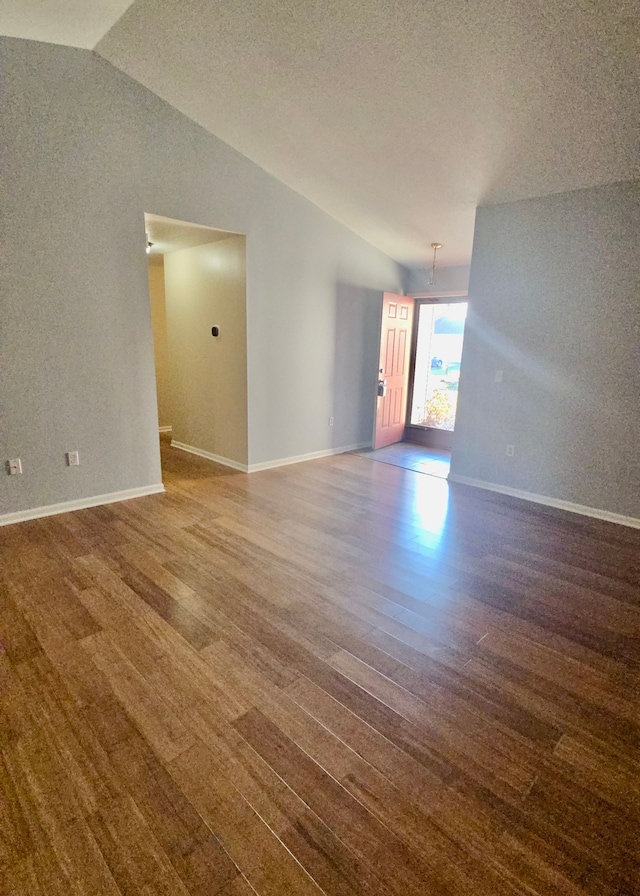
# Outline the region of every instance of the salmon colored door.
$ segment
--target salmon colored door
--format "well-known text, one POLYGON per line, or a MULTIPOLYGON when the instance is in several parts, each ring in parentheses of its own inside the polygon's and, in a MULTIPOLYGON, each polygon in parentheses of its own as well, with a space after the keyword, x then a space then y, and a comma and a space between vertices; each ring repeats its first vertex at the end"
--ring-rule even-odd
POLYGON ((375 449, 400 441, 404 433, 406 411, 413 315, 413 298, 385 293, 383 297, 377 405, 373 445, 375 449))

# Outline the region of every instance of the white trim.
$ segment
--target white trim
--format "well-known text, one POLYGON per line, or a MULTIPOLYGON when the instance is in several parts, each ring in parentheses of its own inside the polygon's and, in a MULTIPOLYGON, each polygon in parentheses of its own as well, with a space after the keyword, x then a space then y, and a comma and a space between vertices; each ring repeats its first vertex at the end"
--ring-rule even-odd
POLYGON ((409 296, 414 299, 431 299, 438 300, 436 299, 461 298, 468 298, 468 291, 446 291, 444 292, 437 292, 431 293, 427 292, 421 293, 413 293, 409 296))
POLYGON ((165 433, 172 432, 172 427, 170 424, 169 426, 165 426, 159 427, 158 431, 160 434, 165 433))
POLYGON ((252 473, 311 460, 345 453, 370 447, 371 443, 369 439, 368 441, 336 448, 327 449, 302 455, 288 457, 249 465, 248 472, 252 473))
POLYGON ((213 461, 217 463, 245 473, 249 471, 248 465, 236 461, 183 443, 178 442, 172 439, 171 443, 171 447, 175 448, 200 457, 213 461))
POLYGON ((286 457, 260 463, 246 465, 230 459, 172 440, 171 447, 193 454, 245 473, 253 473, 306 461, 344 453, 370 447, 370 441, 336 448, 327 449, 302 455, 286 457))
POLYGON ((0 515, 0 526, 4 526, 49 516, 61 514, 74 511, 164 492, 164 486, 161 482, 150 486, 141 487, 64 502, 56 504, 38 507, 22 511, 0 515))
POLYGON ((523 491, 498 484, 484 481, 456 474, 451 472, 448 477, 448 481, 499 493, 589 517, 630 527, 640 529, 640 519, 622 515, 608 511, 533 493, 523 491))

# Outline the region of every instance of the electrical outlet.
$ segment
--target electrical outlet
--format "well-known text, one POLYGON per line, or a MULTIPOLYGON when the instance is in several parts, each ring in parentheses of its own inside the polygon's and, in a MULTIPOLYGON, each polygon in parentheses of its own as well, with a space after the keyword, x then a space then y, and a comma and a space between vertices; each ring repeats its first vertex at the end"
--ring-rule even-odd
POLYGON ((70 451, 66 453, 66 461, 68 466, 77 466, 80 464, 79 457, 79 451, 70 451))
POLYGON ((13 459, 9 459, 7 462, 7 469, 9 475, 17 475, 22 474, 23 470, 22 469, 21 459, 17 458, 13 459))
POLYGON ((334 417, 332 416, 330 417, 329 418, 329 427, 333 427, 334 423, 334 417))
POLYGON ((506 447, 506 455, 509 457, 513 457, 515 452, 515 446, 512 444, 508 444, 506 447))
POLYGON ((504 371, 502 370, 496 370, 494 376, 494 382, 498 383, 503 381, 503 377, 504 371))

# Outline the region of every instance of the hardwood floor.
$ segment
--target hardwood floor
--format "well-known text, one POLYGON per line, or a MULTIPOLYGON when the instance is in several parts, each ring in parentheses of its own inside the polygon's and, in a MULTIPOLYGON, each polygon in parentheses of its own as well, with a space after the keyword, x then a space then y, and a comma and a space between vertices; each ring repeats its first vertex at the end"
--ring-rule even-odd
POLYGON ((370 461, 386 463, 429 475, 433 475, 444 479, 448 477, 450 466, 450 451, 431 448, 409 442, 400 442, 376 450, 364 449, 354 452, 370 461))
POLYGON ((429 476, 345 455, 246 476, 163 447, 167 493, 0 529, 0 862, 3 894, 205 894, 209 896, 312 896, 494 896, 498 894, 624 896, 640 892, 640 532, 457 486, 429 476))

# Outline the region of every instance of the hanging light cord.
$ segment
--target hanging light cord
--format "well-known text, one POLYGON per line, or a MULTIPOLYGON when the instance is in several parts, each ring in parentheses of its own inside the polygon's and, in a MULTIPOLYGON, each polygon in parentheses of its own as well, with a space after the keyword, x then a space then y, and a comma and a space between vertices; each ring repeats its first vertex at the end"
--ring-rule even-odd
POLYGON ((430 245, 433 249, 433 259, 430 279, 429 280, 429 285, 435 285, 436 281, 435 277, 436 267, 436 256, 438 249, 442 248, 442 244, 435 242, 430 245))

